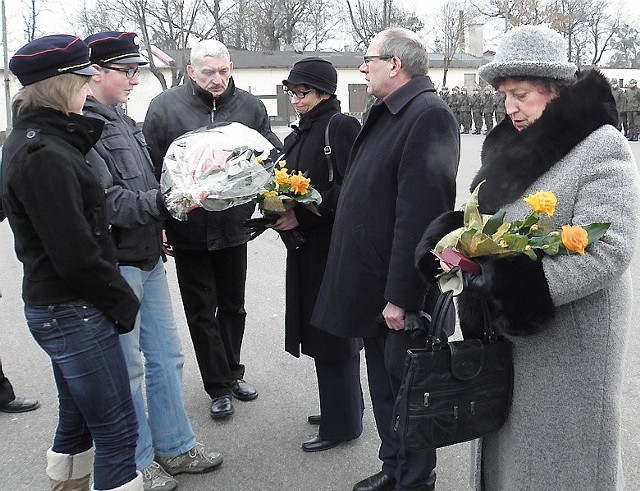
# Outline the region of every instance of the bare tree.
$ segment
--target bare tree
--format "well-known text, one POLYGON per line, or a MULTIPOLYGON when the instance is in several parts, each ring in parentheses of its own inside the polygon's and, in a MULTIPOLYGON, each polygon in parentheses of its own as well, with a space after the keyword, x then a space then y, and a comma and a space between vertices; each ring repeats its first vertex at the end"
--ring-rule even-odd
POLYGON ((37 0, 27 0, 28 8, 23 11, 24 30, 25 36, 28 42, 32 41, 36 38, 37 20, 42 9, 42 4, 37 0))
POLYGON ((404 27, 416 31, 420 30, 423 26, 421 21, 417 17, 413 11, 404 9, 401 2, 397 0, 345 0, 351 23, 351 33, 354 41, 357 47, 362 48, 366 47, 374 36, 381 31, 390 27, 404 27))
POLYGON ((476 10, 473 5, 463 1, 455 0, 446 3, 437 11, 434 20, 434 28, 438 34, 438 44, 442 47, 443 61, 443 77, 442 86, 446 86, 446 82, 449 68, 456 53, 462 52, 464 47, 464 35, 470 25, 476 22, 476 10))

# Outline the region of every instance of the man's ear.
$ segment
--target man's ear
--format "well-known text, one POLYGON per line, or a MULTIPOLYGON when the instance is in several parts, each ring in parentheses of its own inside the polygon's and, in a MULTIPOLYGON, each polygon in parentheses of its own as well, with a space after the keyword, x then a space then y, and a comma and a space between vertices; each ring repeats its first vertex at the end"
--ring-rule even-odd
POLYGON ((194 75, 195 69, 191 64, 188 64, 186 68, 187 68, 187 74, 192 80, 194 79, 194 75))
POLYGON ((391 76, 395 76, 399 74, 402 68, 402 63, 399 57, 395 56, 393 56, 390 61, 392 64, 391 76))
POLYGON ((92 67, 96 69, 99 73, 91 76, 91 80, 94 82, 99 82, 101 81, 101 77, 104 72, 104 68, 96 64, 93 64, 92 67))

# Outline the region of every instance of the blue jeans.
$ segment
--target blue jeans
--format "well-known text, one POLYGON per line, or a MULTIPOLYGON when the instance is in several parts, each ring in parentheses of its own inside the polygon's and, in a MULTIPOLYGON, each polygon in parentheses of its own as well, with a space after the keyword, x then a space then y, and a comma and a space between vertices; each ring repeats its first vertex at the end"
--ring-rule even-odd
POLYGON ((125 362, 119 342, 117 330, 111 320, 99 309, 90 305, 76 306, 35 306, 25 305, 25 316, 33 337, 51 359, 59 400, 59 420, 54 439, 52 450, 58 453, 74 455, 85 451, 95 444, 94 479, 95 489, 110 489, 123 485, 136 477, 135 459, 135 443, 137 436, 135 414, 130 393, 125 362))
POLYGON ((128 369, 132 396, 137 418, 139 435, 136 450, 136 467, 141 470, 152 464, 154 453, 160 457, 173 457, 192 449, 196 443, 196 438, 185 410, 182 392, 182 372, 184 360, 176 324, 171 306, 171 300, 163 264, 160 259, 152 271, 146 271, 130 266, 120 266, 120 272, 140 300, 141 304, 135 327, 131 332, 120 336, 120 342, 128 369), (145 410, 142 382, 145 381, 148 418, 145 410))

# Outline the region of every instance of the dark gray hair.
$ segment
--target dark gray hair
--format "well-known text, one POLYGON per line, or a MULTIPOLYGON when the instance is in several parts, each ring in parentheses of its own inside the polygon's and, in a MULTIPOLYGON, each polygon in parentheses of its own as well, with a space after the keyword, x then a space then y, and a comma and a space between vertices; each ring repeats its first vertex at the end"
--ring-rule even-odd
POLYGON ((396 56, 401 60, 402 68, 412 77, 426 74, 428 70, 428 56, 426 47, 416 33, 405 28, 390 28, 381 32, 382 36, 380 51, 380 56, 396 56))

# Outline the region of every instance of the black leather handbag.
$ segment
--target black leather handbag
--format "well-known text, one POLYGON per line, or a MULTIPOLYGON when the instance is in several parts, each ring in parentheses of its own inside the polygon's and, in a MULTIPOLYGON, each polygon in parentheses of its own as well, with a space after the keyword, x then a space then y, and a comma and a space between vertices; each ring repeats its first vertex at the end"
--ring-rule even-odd
POLYGON ((433 313, 425 348, 407 350, 404 376, 394 407, 392 431, 406 449, 437 448, 478 438, 497 430, 504 424, 510 410, 513 382, 512 344, 507 340, 495 334, 490 327, 487 310, 483 305, 485 330, 484 339, 470 339, 448 342, 443 330, 446 320, 454 308, 452 292, 441 293, 433 313))

